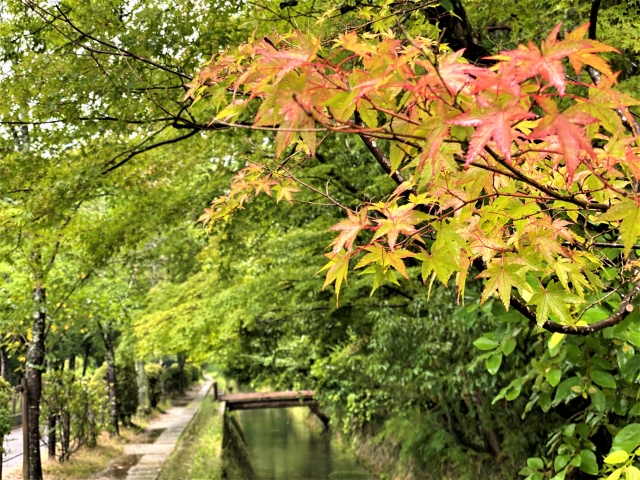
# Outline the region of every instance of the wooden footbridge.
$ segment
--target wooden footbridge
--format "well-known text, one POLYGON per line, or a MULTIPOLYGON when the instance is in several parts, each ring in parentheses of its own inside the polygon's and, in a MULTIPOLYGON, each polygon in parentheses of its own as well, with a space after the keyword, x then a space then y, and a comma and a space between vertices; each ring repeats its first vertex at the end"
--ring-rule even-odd
POLYGON ((224 402, 226 410, 243 410, 272 408, 308 407, 323 423, 327 427, 330 419, 320 410, 319 403, 314 399, 315 392, 311 390, 271 392, 259 392, 227 394, 218 394, 216 382, 214 383, 213 392, 214 398, 221 402, 224 402))
POLYGON ((311 407, 319 405, 314 398, 314 391, 305 390, 307 391, 262 392, 250 393, 242 393, 219 395, 218 400, 226 402, 227 409, 232 410, 243 410, 265 408, 283 408, 304 406, 311 407))

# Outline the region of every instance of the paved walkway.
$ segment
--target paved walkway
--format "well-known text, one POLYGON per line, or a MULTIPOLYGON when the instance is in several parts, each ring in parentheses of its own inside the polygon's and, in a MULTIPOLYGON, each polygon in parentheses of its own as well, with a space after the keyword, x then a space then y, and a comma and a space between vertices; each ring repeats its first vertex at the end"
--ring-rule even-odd
MULTIPOLYGON (((20 427, 14 429, 4 438, 3 445, 5 452, 3 456, 2 464, 4 470, 24 464, 23 463, 23 433, 21 425, 20 427)), ((41 442, 41 454, 42 458, 46 458, 47 454, 47 449, 42 439, 41 442)))
MULTIPOLYGON (((184 397, 175 402, 173 407, 168 409, 166 413, 155 418, 148 426, 146 433, 153 436, 153 430, 162 431, 154 443, 125 444, 123 455, 129 458, 139 458, 138 462, 128 470, 127 479, 132 480, 156 480, 166 460, 170 456, 183 432, 197 412, 200 404, 211 387, 212 382, 209 378, 199 390, 192 390, 184 397)), ((97 480, 107 480, 113 477, 107 469, 97 480)))

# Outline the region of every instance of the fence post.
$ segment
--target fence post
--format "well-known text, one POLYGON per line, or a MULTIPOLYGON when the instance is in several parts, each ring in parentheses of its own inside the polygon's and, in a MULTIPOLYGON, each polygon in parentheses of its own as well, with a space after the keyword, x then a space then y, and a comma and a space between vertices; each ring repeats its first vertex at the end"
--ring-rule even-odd
POLYGON ((11 396, 12 406, 12 415, 15 415, 16 411, 16 390, 14 389, 13 388, 11 396))
POLYGON ((217 381, 214 381, 212 386, 213 396, 213 400, 217 400, 218 398, 218 388, 217 381))
POLYGON ((28 408, 27 381, 25 377, 21 381, 22 405, 21 403, 23 438, 23 479, 28 480, 29 476, 29 431, 28 408))

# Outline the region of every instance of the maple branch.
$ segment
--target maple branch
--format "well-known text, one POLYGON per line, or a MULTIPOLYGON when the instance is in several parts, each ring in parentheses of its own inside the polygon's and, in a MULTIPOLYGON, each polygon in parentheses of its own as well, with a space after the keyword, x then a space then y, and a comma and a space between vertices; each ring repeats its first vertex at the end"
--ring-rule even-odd
POLYGON ((610 207, 600 203, 583 201, 576 198, 572 195, 563 195, 551 189, 528 177, 496 154, 490 147, 485 146, 485 150, 489 153, 494 160, 508 170, 519 179, 524 182, 543 192, 552 198, 574 204, 588 210, 594 210, 607 211, 610 207))
MULTIPOLYGON (((547 320, 542 324, 542 328, 553 333, 559 333, 571 335, 580 335, 585 336, 619 324, 622 321, 634 310, 633 301, 640 293, 640 280, 634 286, 629 293, 624 296, 617 312, 605 319, 589 325, 581 326, 562 325, 552 321, 547 320)), ((536 317, 535 313, 514 296, 511 296, 510 303, 517 311, 530 320, 537 323, 536 317)))
MULTIPOLYGON (((101 172, 101 175, 104 175, 120 167, 129 161, 134 157, 140 154, 158 147, 178 142, 199 133, 199 130, 194 130, 184 135, 167 140, 156 143, 135 151, 131 152, 122 160, 114 165, 107 168, 101 172)), ((108 164, 114 162, 112 161, 106 163, 108 164)))
MULTIPOLYGON (((586 248, 590 247, 607 248, 611 248, 620 249, 625 248, 625 245, 621 243, 605 242, 596 242, 585 244, 579 244, 568 242, 563 242, 562 246, 571 248, 572 247, 581 247, 586 248)), ((635 245, 631 245, 630 249, 640 249, 640 243, 635 245)))
MULTIPOLYGON (((361 138, 368 149, 385 172, 399 185, 405 182, 406 180, 400 172, 396 169, 392 174, 392 168, 389 160, 378 146, 372 137, 364 133, 360 133, 357 135, 361 138)), ((359 114, 355 111, 355 117, 358 124, 362 122, 359 114)), ((406 194, 415 193, 415 191, 411 188, 406 190, 406 194)))
POLYGON ((392 174, 392 169, 391 164, 389 160, 382 151, 377 145, 373 138, 369 136, 364 134, 360 134, 359 136, 377 161, 383 169, 397 184, 401 184, 406 181, 402 174, 396 169, 392 174))
POLYGON ((598 14, 601 0, 593 0, 591 5, 589 23, 588 38, 594 40, 596 39, 597 21, 598 14))
POLYGON ((328 193, 325 193, 306 183, 295 176, 282 164, 281 167, 289 176, 292 179, 296 182, 302 185, 306 188, 312 191, 325 198, 334 204, 334 205, 339 207, 346 211, 352 211, 343 205, 332 197, 328 193))

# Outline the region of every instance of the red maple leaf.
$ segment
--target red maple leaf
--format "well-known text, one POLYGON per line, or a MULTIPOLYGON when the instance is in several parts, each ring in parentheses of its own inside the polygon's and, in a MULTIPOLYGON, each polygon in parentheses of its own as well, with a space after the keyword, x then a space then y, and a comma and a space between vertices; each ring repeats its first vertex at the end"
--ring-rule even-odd
POLYGON ((515 101, 511 101, 503 106, 494 103, 471 112, 461 114, 447 121, 447 123, 463 126, 472 126, 477 127, 470 141, 466 157, 467 166, 483 149, 492 138, 508 163, 511 161, 511 146, 513 138, 511 130, 512 122, 535 117, 532 113, 524 109, 515 101))
MULTIPOLYGON (((561 96, 565 94, 565 72, 561 59, 568 58, 577 73, 583 64, 588 64, 598 68, 605 68, 606 62, 592 54, 599 52, 616 51, 610 47, 593 40, 581 40, 588 27, 588 24, 567 35, 566 39, 560 42, 556 39, 562 25, 560 22, 552 31, 542 43, 539 49, 531 40, 527 46, 519 45, 516 50, 502 51, 499 55, 489 58, 509 62, 514 65, 513 72, 514 77, 520 82, 537 75, 541 75, 550 84, 556 88, 561 96)), ((604 70, 606 75, 611 76, 611 70, 607 66, 604 70)))
POLYGON ((570 108, 563 112, 559 112, 556 104, 552 100, 542 97, 537 101, 547 114, 541 120, 537 127, 527 138, 532 139, 544 139, 552 135, 557 137, 568 175, 568 183, 572 183, 574 173, 580 163, 580 150, 586 151, 593 158, 597 158, 589 139, 586 135, 584 129, 579 126, 597 122, 598 120, 590 115, 575 108, 570 108))
MULTIPOLYGON (((429 62, 425 62, 417 59, 415 64, 421 66, 429 71, 429 75, 423 77, 425 82, 433 85, 444 84, 449 93, 455 95, 466 86, 472 84, 475 80, 475 76, 485 69, 464 62, 462 58, 465 49, 462 49, 442 58, 436 72, 433 65, 429 62)), ((421 88, 423 82, 419 82, 416 88, 421 88)))

